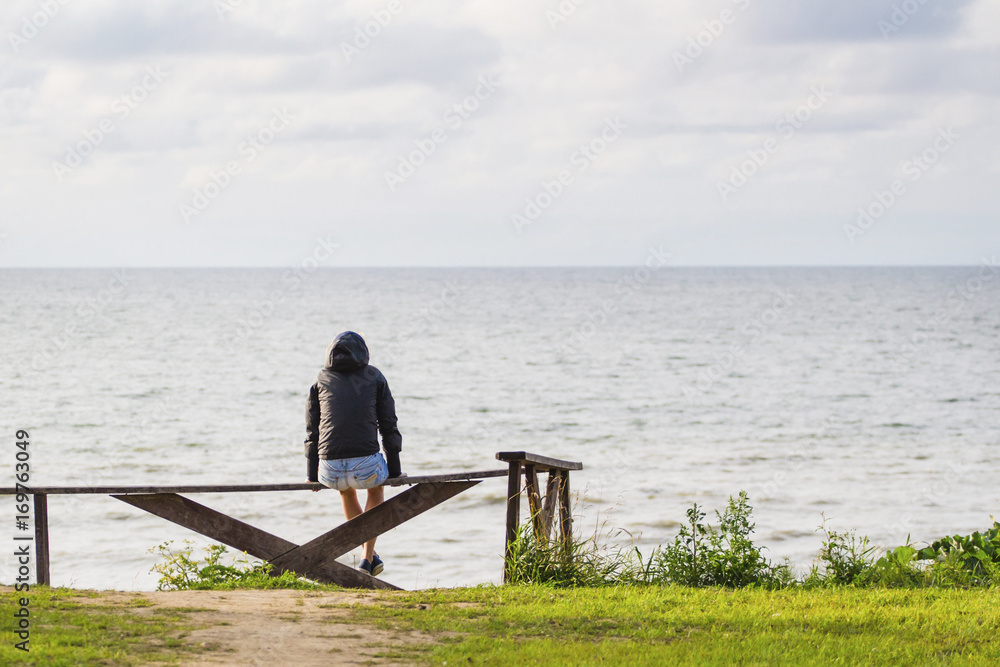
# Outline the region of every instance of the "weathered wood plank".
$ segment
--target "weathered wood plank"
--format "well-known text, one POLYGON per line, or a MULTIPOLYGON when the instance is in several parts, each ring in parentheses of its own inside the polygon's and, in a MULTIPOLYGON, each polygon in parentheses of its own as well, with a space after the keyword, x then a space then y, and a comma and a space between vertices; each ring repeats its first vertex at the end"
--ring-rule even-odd
POLYGON ((505 462, 520 461, 525 464, 532 464, 540 471, 546 471, 551 469, 566 470, 583 470, 583 462, 568 461, 544 456, 522 451, 514 451, 512 452, 499 452, 495 455, 497 459, 505 462))
POLYGON ((439 482, 478 480, 497 477, 502 477, 508 474, 508 470, 490 470, 486 471, 465 472, 436 475, 412 476, 396 478, 391 478, 385 482, 384 486, 400 486, 439 482))
POLYGON ((271 560, 277 567, 298 572, 311 572, 321 565, 349 551, 479 483, 479 481, 464 481, 460 482, 439 482, 416 485, 324 534, 271 560))
MULTIPOLYGON (((324 583, 334 584, 347 588, 382 589, 387 590, 404 590, 399 587, 371 576, 364 572, 331 559, 320 563, 307 572, 294 570, 295 574, 324 583)), ((271 572, 273 576, 279 575, 286 570, 276 565, 271 572)))
POLYGON ((548 474, 545 496, 544 495, 541 516, 541 524, 542 532, 546 539, 550 538, 553 521, 554 509, 558 504, 560 471, 555 470, 551 470, 548 474))
POLYGON ((517 537, 519 527, 520 511, 521 479, 521 465, 519 460, 509 462, 508 479, 506 527, 505 532, 505 565, 502 578, 505 583, 509 580, 509 566, 512 556, 512 546, 517 537))
POLYGON ((36 568, 36 580, 39 585, 51 585, 50 575, 48 518, 47 503, 47 495, 36 493, 34 497, 35 548, 36 568))
MULTIPOLYGON (((17 493, 60 495, 77 495, 90 494, 97 495, 164 494, 224 493, 247 492, 263 492, 309 490, 324 490, 328 488, 318 483, 299 482, 295 483, 238 485, 191 485, 169 486, 103 486, 83 487, 57 486, 33 487, 27 490, 18 491, 13 487, 0 487, 0 495, 13 495, 17 493)), ((508 470, 488 470, 431 475, 409 476, 387 480, 385 486, 403 486, 439 482, 477 480, 504 476, 508 474, 508 470)))
MULTIPOLYGON (((320 489, 327 488, 317 483, 304 483, 241 485, 190 485, 138 486, 96 486, 84 487, 62 486, 45 486, 33 487, 24 493, 43 493, 49 495, 116 495, 175 493, 181 494, 274 491, 286 491, 320 489)), ((9 487, 0 487, 0 495, 9 495, 15 492, 9 487)))
POLYGON ((572 521, 569 480, 570 476, 568 471, 560 471, 559 491, 560 525, 560 536, 565 546, 568 548, 572 540, 572 521))
POLYGON ((525 484, 528 501, 530 519, 532 523, 535 538, 539 540, 543 539, 543 535, 541 517, 541 499, 539 491, 538 477, 536 472, 534 466, 529 464, 524 466, 525 484))

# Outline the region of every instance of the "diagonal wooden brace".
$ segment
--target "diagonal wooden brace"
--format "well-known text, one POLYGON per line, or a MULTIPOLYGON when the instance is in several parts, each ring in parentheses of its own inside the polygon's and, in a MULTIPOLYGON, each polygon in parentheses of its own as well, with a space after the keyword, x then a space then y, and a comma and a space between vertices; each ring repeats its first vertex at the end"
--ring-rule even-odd
POLYGON ((293 542, 281 538, 179 495, 169 493, 164 494, 114 495, 117 499, 172 522, 178 524, 257 558, 269 560, 296 546, 293 542))
POLYGON ((547 541, 551 535, 554 518, 554 511, 558 501, 560 471, 554 470, 550 470, 548 474, 548 478, 545 495, 543 501, 543 505, 540 516, 541 520, 541 532, 547 541))
POLYGON ((430 509, 479 483, 479 481, 462 481, 458 482, 438 482, 418 484, 307 543, 289 550, 271 561, 278 570, 290 570, 301 573, 322 570, 325 564, 389 530, 430 509))
MULTIPOLYGON (((156 494, 113 495, 117 499, 251 555, 270 562, 276 557, 297 548, 296 544, 271 534, 179 495, 169 494, 156 494)), ((378 588, 399 590, 397 587, 330 559, 312 570, 295 570, 296 573, 319 581, 354 588, 378 588)), ((279 574, 289 568, 276 568, 274 573, 279 574)))

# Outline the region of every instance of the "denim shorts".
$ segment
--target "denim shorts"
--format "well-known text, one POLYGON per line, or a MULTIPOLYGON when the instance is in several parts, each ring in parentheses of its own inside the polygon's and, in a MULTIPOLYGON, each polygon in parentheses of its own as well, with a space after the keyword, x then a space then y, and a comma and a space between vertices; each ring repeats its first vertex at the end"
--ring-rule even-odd
POLYGON ((367 489, 380 486, 388 479, 388 471, 386 462, 381 453, 376 453, 368 456, 342 459, 320 460, 319 464, 318 479, 320 483, 332 489, 342 491, 349 488, 360 489, 367 489))

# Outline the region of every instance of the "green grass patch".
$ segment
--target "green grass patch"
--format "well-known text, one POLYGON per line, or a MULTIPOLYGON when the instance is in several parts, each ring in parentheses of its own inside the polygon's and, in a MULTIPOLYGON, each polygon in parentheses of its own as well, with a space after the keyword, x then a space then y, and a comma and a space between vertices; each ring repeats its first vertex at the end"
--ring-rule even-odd
POLYGON ((38 665, 48 667, 91 664, 128 666, 154 663, 177 664, 182 656, 191 654, 196 649, 187 645, 183 637, 196 626, 187 615, 192 610, 175 608, 159 608, 140 612, 150 603, 140 598, 121 604, 94 604, 81 601, 82 597, 100 597, 99 593, 66 589, 33 586, 28 593, 0 592, 0 614, 3 618, 3 641, 0 645, 0 665, 38 665), (22 597, 30 599, 30 652, 24 652, 14 647, 20 640, 14 633, 11 621, 22 597))
POLYGON ((913 663, 1000 664, 1000 592, 994 589, 956 590, 929 589, 793 588, 780 590, 701 588, 678 586, 609 587, 568 589, 545 586, 508 586, 428 591, 402 594, 381 593, 383 605, 351 607, 350 619, 399 632, 421 630, 443 639, 430 652, 411 656, 432 663, 517 664, 553 665, 606 663, 619 664, 888 664, 913 663))

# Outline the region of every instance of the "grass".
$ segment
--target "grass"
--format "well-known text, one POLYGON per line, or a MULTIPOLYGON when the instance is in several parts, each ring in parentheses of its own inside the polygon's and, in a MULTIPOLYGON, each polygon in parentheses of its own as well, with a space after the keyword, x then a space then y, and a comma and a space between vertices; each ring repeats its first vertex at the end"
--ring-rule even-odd
POLYGON ((844 587, 782 590, 699 588, 678 586, 569 589, 544 586, 506 586, 380 595, 387 606, 352 606, 351 620, 401 632, 420 630, 442 639, 430 650, 411 657, 437 664, 597 664, 892 664, 909 663, 1000 664, 1000 592, 995 589, 955 590, 930 589, 906 590, 844 587))
MULTIPOLYGON (((329 647, 335 649, 339 640, 367 636, 355 626, 377 626, 399 636, 418 630, 434 638, 432 644, 388 646, 380 656, 404 662, 499 665, 660 664, 1000 664, 1000 590, 995 588, 951 589, 929 588, 907 589, 869 588, 850 586, 781 589, 668 586, 610 586, 594 588, 558 588, 541 584, 377 593, 378 604, 322 605, 347 609, 349 614, 330 618, 329 647), (342 631, 333 622, 351 625, 342 631)), ((32 627, 31 653, 16 651, 6 621, 4 642, 0 644, 0 665, 113 665, 176 664, 200 649, 185 646, 185 633, 193 627, 186 615, 198 608, 148 608, 144 600, 110 603, 98 593, 39 587, 31 590, 32 627)), ((1 593, 3 618, 10 618, 16 604, 15 593, 1 593)))
POLYGON ((195 649, 185 645, 182 637, 194 627, 185 614, 195 610, 176 608, 159 608, 141 611, 150 604, 141 598, 124 604, 86 603, 79 598, 101 598, 96 592, 32 586, 27 596, 30 600, 30 651, 26 653, 13 647, 18 640, 12 631, 11 618, 19 607, 18 599, 26 593, 0 592, 0 613, 3 619, 3 640, 0 644, 0 665, 42 665, 49 667, 90 664, 113 665, 140 665, 154 663, 177 664, 182 656, 191 654, 195 649))
MULTIPOLYGON (((1000 522, 984 533, 943 538, 921 549, 908 542, 879 556, 866 538, 827 530, 817 566, 802 580, 794 580, 787 565, 771 563, 751 538, 754 528, 748 496, 743 492, 716 515, 718 527, 704 522, 705 513, 693 505, 677 538, 644 557, 638 550, 603 546, 598 536, 563 544, 536 537, 529 523, 524 525, 510 552, 505 572, 514 585, 399 593, 375 592, 379 605, 318 604, 320 608, 346 608, 348 614, 330 616, 325 622, 350 626, 342 637, 360 638, 356 625, 375 625, 399 636, 414 631, 426 633, 432 643, 389 645, 376 656, 404 662, 496 664, 886 664, 1000 664, 1000 522)), ((0 664, 142 664, 178 661, 184 651, 195 651, 182 642, 192 608, 146 609, 141 599, 115 605, 85 605, 71 598, 85 593, 43 588, 32 591, 32 653, 28 657, 13 648, 14 640, 0 646, 0 664)), ((271 578, 270 566, 244 558, 225 565, 225 546, 209 546, 203 563, 188 545, 176 551, 167 543, 157 548, 165 560, 153 568, 161 574, 161 590, 278 588, 315 589, 304 594, 312 597, 337 587, 321 586, 290 573, 271 578)), ((3 595, 3 616, 11 619, 17 595, 3 595)), ((284 622, 299 622, 302 611, 293 608, 276 617, 284 622)))

